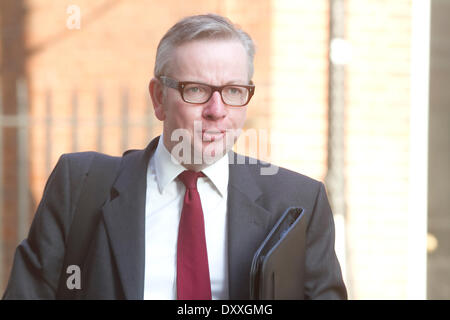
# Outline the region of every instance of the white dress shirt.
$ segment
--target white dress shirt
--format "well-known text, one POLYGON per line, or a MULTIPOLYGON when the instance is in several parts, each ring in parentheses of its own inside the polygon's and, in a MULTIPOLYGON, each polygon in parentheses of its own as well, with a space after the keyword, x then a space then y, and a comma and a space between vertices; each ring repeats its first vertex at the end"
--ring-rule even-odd
MULTIPOLYGON (((145 270, 144 299, 176 299, 176 269, 178 227, 185 193, 185 185, 176 177, 187 168, 171 160, 170 154, 163 144, 163 137, 161 136, 157 147, 149 162, 147 173, 147 182, 145 216, 145 270)), ((225 156, 202 171, 206 177, 199 178, 197 184, 204 214, 205 230, 211 285, 212 299, 228 299, 228 264, 226 223, 228 178, 228 157, 225 156)))

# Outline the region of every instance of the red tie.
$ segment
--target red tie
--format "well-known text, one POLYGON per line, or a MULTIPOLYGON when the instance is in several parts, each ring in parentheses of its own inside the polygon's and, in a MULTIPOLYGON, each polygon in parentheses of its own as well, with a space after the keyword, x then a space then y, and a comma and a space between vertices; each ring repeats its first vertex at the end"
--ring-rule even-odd
POLYGON ((197 179, 205 175, 201 172, 197 172, 188 170, 181 173, 178 177, 183 182, 186 187, 186 191, 179 225, 177 249, 177 300, 211 300, 211 291, 207 252, 205 236, 203 213, 199 194, 197 188, 197 179))

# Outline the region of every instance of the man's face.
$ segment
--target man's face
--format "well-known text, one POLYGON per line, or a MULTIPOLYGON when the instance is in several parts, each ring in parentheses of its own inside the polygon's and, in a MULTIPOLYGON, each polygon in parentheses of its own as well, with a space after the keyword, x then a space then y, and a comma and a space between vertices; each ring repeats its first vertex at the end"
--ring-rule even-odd
MULTIPOLYGON (((171 88, 165 88, 165 93, 160 94, 162 103, 159 108, 155 106, 155 113, 159 120, 163 120, 164 145, 175 156, 176 145, 181 142, 177 139, 172 139, 172 133, 177 129, 183 129, 190 137, 190 152, 194 152, 195 156, 203 160, 202 164, 183 163, 187 168, 194 169, 202 168, 206 157, 216 157, 224 155, 231 149, 237 138, 236 132, 240 132, 246 119, 246 107, 229 106, 223 103, 219 92, 214 92, 209 101, 203 104, 192 104, 184 102, 178 90, 171 88)), ((220 86, 228 84, 248 84, 248 73, 247 56, 244 48, 240 42, 233 40, 205 40, 191 42, 181 45, 175 50, 167 76, 178 81, 190 81, 203 83, 216 86, 220 86)), ((163 88, 160 82, 157 86, 163 88)))

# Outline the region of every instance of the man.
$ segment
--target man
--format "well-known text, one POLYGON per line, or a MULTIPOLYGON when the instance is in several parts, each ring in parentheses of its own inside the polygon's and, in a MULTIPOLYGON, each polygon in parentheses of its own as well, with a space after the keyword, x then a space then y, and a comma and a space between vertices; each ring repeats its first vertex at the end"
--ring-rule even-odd
POLYGON ((163 124, 163 133, 144 150, 124 153, 117 170, 107 176, 114 177, 104 196, 99 189, 86 193, 89 177, 96 174, 92 164, 93 153, 81 153, 62 156, 48 182, 28 237, 18 247, 5 298, 58 298, 67 275, 64 261, 74 233, 74 224, 87 193, 103 201, 94 211, 99 215, 86 249, 81 254, 82 285, 74 288, 79 299, 248 299, 250 266, 256 250, 287 207, 303 207, 307 225, 306 246, 303 290, 306 299, 345 299, 346 292, 334 248, 334 229, 333 220, 323 184, 301 175, 281 168, 271 175, 261 174, 263 165, 237 162, 231 149, 246 119, 246 107, 255 90, 252 83, 254 46, 250 36, 219 15, 203 15, 185 18, 172 27, 158 45, 155 67, 155 77, 150 81, 149 90, 156 116, 163 124))

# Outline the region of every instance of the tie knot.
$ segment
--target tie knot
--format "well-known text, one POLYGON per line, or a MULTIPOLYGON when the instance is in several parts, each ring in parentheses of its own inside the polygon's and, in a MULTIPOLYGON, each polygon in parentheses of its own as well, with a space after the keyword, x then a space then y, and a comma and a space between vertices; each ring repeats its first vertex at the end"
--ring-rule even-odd
POLYGON ((201 172, 197 172, 190 170, 186 170, 179 174, 179 178, 187 188, 192 189, 196 189, 197 187, 197 181, 198 177, 204 177, 205 175, 200 171, 201 172))

